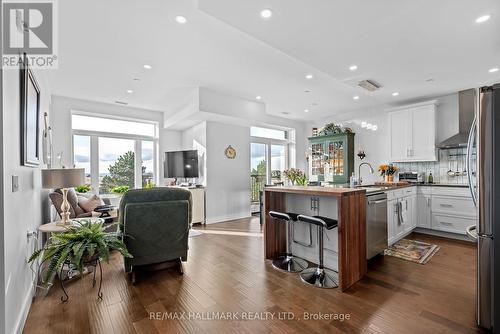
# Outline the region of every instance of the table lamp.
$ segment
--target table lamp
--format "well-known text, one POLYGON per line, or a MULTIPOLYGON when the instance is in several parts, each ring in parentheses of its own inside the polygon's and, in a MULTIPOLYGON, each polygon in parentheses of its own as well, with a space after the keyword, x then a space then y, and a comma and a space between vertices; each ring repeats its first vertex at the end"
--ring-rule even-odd
POLYGON ((57 225, 62 226, 66 226, 70 225, 70 205, 67 199, 68 188, 75 187, 84 184, 85 182, 84 168, 64 168, 60 169, 46 169, 42 170, 42 186, 46 189, 61 189, 63 196, 63 201, 61 207, 61 221, 57 222, 57 225))

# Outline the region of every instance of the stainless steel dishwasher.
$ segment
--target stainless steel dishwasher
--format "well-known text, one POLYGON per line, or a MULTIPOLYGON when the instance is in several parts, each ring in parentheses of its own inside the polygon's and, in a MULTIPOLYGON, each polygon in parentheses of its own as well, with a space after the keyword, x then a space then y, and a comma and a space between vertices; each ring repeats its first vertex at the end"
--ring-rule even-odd
POLYGON ((383 252, 387 246, 388 237, 387 226, 387 194, 384 192, 374 192, 370 193, 368 192, 366 196, 366 221, 367 259, 370 259, 376 255, 383 252))

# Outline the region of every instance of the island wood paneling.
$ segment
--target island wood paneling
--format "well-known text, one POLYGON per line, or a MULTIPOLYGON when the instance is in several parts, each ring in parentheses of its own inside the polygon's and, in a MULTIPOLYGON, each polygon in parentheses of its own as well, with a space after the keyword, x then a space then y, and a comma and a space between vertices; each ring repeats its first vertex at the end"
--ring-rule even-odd
POLYGON ((338 231, 339 253, 339 288, 343 291, 347 289, 362 278, 367 273, 366 248, 366 198, 365 193, 351 193, 343 196, 339 198, 338 211, 338 231))
POLYGON ((286 251, 286 225, 282 222, 276 221, 271 217, 269 215, 269 211, 286 212, 286 193, 274 192, 268 192, 264 191, 264 213, 265 211, 264 220, 264 253, 265 259, 274 259, 286 251))

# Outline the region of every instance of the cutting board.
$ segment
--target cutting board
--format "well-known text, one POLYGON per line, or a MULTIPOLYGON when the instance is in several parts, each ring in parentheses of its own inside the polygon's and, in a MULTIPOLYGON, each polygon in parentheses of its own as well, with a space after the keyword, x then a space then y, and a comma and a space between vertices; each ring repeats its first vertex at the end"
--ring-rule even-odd
POLYGON ((406 181, 390 182, 383 181, 379 182, 375 182, 375 185, 382 186, 393 187, 404 186, 408 186, 410 183, 406 181))

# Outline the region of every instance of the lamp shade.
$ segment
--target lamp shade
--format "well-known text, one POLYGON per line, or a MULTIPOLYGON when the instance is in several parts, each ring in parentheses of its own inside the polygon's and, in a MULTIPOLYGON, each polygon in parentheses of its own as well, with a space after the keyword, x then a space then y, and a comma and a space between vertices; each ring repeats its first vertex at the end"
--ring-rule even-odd
POLYGON ((42 175, 42 187, 48 189, 66 188, 75 187, 81 185, 85 183, 85 179, 84 168, 65 168, 61 169, 45 169, 41 171, 42 175))

